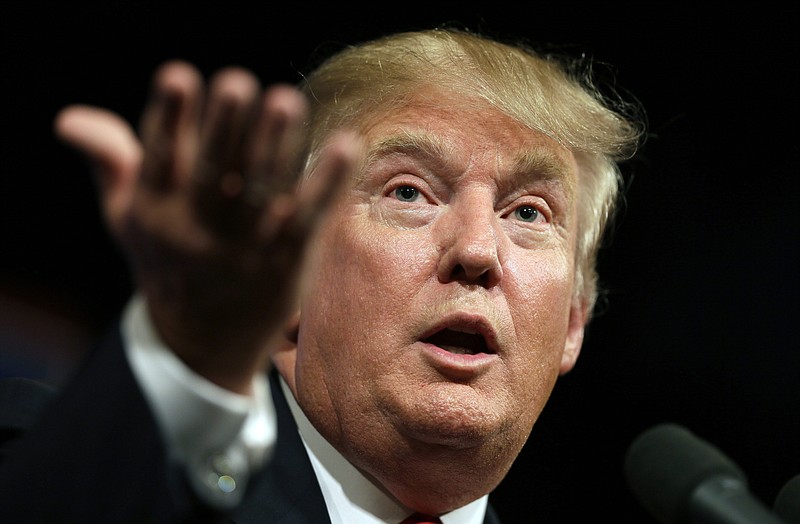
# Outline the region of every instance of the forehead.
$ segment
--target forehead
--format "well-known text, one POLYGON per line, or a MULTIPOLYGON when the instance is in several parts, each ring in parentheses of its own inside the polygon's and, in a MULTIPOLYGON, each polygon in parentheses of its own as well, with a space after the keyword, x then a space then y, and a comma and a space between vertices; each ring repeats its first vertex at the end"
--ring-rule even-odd
POLYGON ((387 110, 372 118, 363 129, 367 145, 366 164, 391 155, 407 155, 432 164, 438 164, 463 172, 476 165, 491 167, 498 178, 513 175, 533 174, 539 177, 558 179, 572 190, 577 181, 577 164, 571 151, 550 137, 525 125, 493 107, 487 101, 436 91, 429 91, 422 95, 417 95, 405 103, 387 110))

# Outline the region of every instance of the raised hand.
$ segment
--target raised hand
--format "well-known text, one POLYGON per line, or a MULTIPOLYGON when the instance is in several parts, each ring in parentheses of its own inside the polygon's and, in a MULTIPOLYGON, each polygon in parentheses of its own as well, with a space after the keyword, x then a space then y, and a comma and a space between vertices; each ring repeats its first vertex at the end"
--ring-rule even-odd
POLYGON ((104 215, 111 231, 128 256, 138 288, 146 298, 153 323, 166 344, 194 370, 229 390, 246 393, 254 373, 261 372, 268 363, 270 347, 296 302, 296 290, 303 265, 303 253, 314 228, 339 191, 357 156, 357 139, 345 134, 332 139, 312 176, 300 183, 299 151, 303 142, 303 123, 307 109, 303 95, 290 86, 275 85, 263 92, 254 74, 234 67, 214 74, 207 87, 195 68, 181 61, 164 64, 155 74, 153 93, 141 120, 139 138, 122 118, 106 110, 84 106, 68 106, 56 117, 56 134, 88 156, 97 168, 104 215))

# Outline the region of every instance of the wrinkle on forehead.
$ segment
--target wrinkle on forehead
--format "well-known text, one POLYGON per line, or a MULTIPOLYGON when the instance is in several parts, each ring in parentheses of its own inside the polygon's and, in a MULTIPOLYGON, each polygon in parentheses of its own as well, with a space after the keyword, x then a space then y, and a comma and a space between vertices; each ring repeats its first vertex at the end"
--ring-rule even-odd
MULTIPOLYGON (((527 147, 506 164, 499 144, 495 146, 495 159, 496 173, 506 175, 494 177, 500 191, 511 191, 516 187, 535 181, 561 184, 570 200, 574 195, 575 191, 577 167, 570 152, 542 134, 539 140, 527 147)), ((370 146, 365 158, 365 165, 368 166, 378 160, 393 155, 402 155, 419 159, 430 165, 444 167, 454 160, 455 154, 453 145, 439 135, 422 130, 404 129, 397 133, 383 137, 370 146)), ((465 165, 462 170, 467 171, 470 165, 465 165)))

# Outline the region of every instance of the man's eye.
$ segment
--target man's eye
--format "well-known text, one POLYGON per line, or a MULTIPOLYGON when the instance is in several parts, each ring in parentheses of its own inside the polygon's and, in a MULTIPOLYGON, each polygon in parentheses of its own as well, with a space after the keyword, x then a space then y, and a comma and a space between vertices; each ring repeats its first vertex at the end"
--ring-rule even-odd
POLYGON ((405 185, 401 186, 394 190, 394 193, 397 199, 404 202, 413 202, 417 200, 420 196, 420 192, 415 188, 411 186, 405 185))
POLYGON ((539 211, 533 206, 528 205, 524 205, 519 207, 514 210, 514 216, 518 219, 525 222, 535 222, 539 216, 539 211))

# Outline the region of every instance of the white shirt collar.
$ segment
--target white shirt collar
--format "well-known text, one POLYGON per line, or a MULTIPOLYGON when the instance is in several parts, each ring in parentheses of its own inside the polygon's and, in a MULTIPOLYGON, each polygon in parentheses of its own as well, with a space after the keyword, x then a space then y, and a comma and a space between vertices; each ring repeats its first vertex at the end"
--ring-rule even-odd
MULTIPOLYGON (((326 441, 312 425, 298 405, 286 383, 281 378, 281 385, 288 404, 296 421, 299 433, 307 451, 318 480, 333 524, 397 524, 413 512, 383 492, 343 457, 331 444, 326 441)), ((440 517, 444 524, 482 524, 488 503, 488 494, 440 517)))

